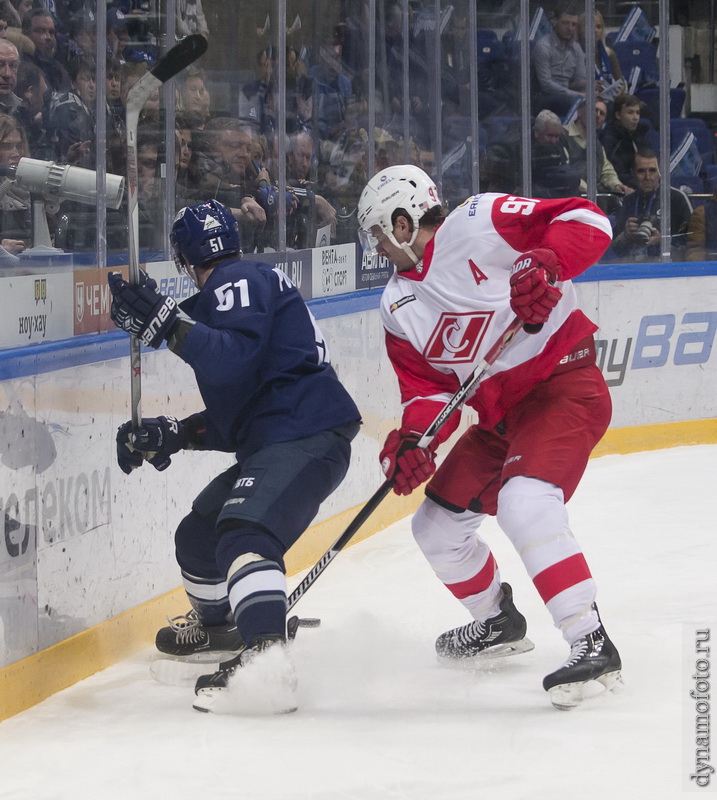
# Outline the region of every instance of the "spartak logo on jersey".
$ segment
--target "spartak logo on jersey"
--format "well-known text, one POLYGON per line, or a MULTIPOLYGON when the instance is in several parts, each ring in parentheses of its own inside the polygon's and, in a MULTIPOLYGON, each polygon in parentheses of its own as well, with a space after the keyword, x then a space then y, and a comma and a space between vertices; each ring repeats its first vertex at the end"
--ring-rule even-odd
POLYGON ((438 364, 465 363, 470 363, 474 361, 493 315, 493 311, 475 312, 455 313, 443 312, 424 350, 424 355, 428 361, 438 364))

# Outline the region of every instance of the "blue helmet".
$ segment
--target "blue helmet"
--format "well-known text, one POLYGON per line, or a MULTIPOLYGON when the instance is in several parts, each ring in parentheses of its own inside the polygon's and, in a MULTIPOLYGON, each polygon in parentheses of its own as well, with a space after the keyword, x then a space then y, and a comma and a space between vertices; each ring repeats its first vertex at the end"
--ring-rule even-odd
POLYGON ((195 267, 209 266, 212 261, 232 254, 241 255, 238 224, 228 208, 216 200, 210 200, 199 204, 182 208, 177 214, 170 235, 170 241, 174 251, 175 262, 179 271, 187 274, 193 282, 197 284, 195 267))

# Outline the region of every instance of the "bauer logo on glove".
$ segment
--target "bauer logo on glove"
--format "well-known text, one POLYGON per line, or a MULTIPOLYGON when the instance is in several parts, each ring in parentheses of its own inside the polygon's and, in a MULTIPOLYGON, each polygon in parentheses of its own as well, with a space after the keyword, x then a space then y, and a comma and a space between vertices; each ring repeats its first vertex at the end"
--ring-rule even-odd
POLYGON ((510 279, 511 295, 510 304, 515 314, 528 325, 541 325, 547 321, 550 314, 562 296, 562 290, 554 285, 559 278, 559 267, 555 253, 551 249, 543 248, 524 253, 513 265, 510 279))
POLYGON ((179 313, 175 299, 163 295, 158 291, 156 282, 141 270, 139 285, 133 285, 124 280, 120 273, 110 273, 107 280, 114 299, 109 313, 113 321, 118 327, 136 337, 146 346, 158 348, 169 335, 179 313))

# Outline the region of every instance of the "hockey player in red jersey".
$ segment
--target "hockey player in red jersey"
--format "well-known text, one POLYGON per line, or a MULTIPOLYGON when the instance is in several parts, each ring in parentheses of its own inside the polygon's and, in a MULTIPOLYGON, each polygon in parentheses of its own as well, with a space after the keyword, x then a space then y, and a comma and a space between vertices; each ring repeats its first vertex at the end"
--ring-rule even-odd
POLYGON ((435 648, 442 659, 470 659, 524 652, 533 648, 526 635, 526 622, 513 603, 511 587, 501 580, 496 560, 476 531, 486 515, 493 515, 518 552, 540 596, 571 649, 567 661, 542 681, 556 708, 571 708, 581 701, 585 684, 597 680, 609 689, 620 683, 621 658, 603 628, 595 603, 596 587, 584 556, 570 528, 565 505, 577 487, 591 452, 608 428, 612 405, 604 378, 595 363, 594 325, 579 309, 571 280, 599 259, 612 239, 609 222, 593 203, 581 198, 542 200, 498 194, 475 194, 446 217, 435 184, 420 168, 408 165, 388 167, 372 178, 361 195, 358 213, 363 250, 386 257, 397 267, 383 294, 381 308, 388 354, 397 375, 404 409, 400 428, 389 433, 379 459, 397 494, 408 494, 430 478, 425 499, 411 521, 415 539, 440 580, 467 609, 474 621, 439 636, 435 648), (453 415, 426 449, 417 448, 418 439, 516 315, 526 324, 511 345, 504 350, 467 402, 478 414, 478 422, 466 431, 436 471, 435 450, 457 428, 459 412, 453 415))

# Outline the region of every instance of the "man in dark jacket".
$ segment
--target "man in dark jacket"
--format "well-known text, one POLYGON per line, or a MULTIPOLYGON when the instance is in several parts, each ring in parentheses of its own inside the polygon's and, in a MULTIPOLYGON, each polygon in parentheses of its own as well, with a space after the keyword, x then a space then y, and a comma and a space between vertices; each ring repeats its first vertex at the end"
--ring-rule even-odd
POLYGON ((641 103, 634 95, 622 94, 617 97, 614 104, 614 116, 606 125, 600 138, 607 157, 614 167, 621 183, 636 189, 635 177, 633 173, 635 154, 640 147, 647 147, 646 133, 648 129, 647 123, 641 122, 641 103))

